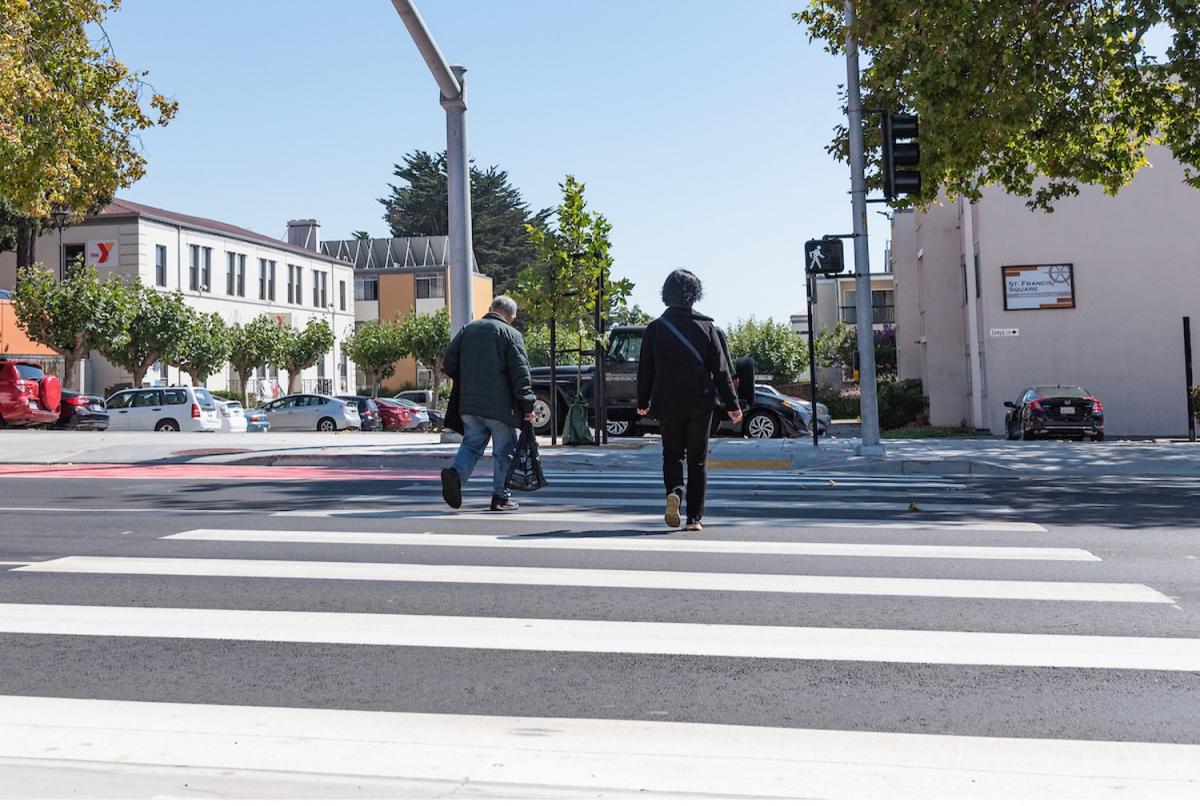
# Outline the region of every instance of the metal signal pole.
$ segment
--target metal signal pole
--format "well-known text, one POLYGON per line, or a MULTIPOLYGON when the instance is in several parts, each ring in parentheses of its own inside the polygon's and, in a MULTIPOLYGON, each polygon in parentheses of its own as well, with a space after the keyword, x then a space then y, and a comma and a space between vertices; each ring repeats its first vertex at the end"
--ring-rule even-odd
POLYGON ((448 64, 411 0, 391 0, 430 71, 441 92, 440 102, 446 112, 447 141, 448 215, 448 257, 450 278, 449 301, 452 335, 474 319, 473 280, 473 252, 470 185, 464 66, 448 64))
POLYGON ((856 283, 856 324, 857 342, 860 359, 860 406, 862 442, 859 452, 863 455, 882 455, 884 451, 880 438, 876 381, 875 352, 867 225, 864 134, 857 43, 852 34, 855 17, 854 0, 846 0, 844 7, 846 34, 847 88, 853 230, 856 283))

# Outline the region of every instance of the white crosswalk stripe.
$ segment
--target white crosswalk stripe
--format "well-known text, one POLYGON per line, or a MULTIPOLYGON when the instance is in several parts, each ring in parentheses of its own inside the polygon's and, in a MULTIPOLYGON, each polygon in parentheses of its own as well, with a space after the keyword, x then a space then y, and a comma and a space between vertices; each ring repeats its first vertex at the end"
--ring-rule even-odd
MULTIPOLYGON (((445 509, 435 483, 410 483, 384 495, 356 495, 338 504, 259 513, 288 528, 181 528, 149 544, 2 566, 0 578, 60 591, 72 581, 83 583, 69 600, 0 601, 0 637, 69 642, 171 642, 224 648, 230 662, 261 647, 287 647, 290 654, 365 648, 469 653, 475 660, 502 653, 660 660, 684 667, 731 660, 795 664, 868 664, 875 668, 946 670, 1185 674, 1200 673, 1200 638, 1094 633, 1079 627, 1098 608, 1171 613, 1174 593, 1109 574, 1105 556, 1060 535, 952 479, 714 472, 708 516, 717 524, 701 538, 664 530, 650 472, 627 498, 629 480, 581 473, 525 499, 517 514, 445 509), (865 619, 851 626, 829 624, 816 616, 709 624, 687 609, 656 612, 672 598, 716 592, 742 603, 784 602, 801 614, 815 601, 862 609, 865 619), (920 619, 938 599, 958 608, 1054 607, 1063 626, 1018 630, 932 628, 920 619), (636 595, 636 615, 546 617, 557 594, 586 603, 636 595), (249 605, 175 600, 184 580, 220 582, 225 590, 263 594, 249 605), (281 584, 320 586, 320 603, 286 609, 266 597, 281 584), (399 605, 359 607, 337 594, 353 590, 399 605), (406 610, 405 593, 438 591, 419 612, 406 610), (747 539, 721 534, 721 522, 760 528, 747 539), (885 622, 894 602, 916 608, 885 622), (458 609, 458 594, 487 608, 458 609)), ((307 775, 346 794, 600 797, 697 794, 751 797, 979 797, 1200 796, 1200 745, 960 735, 780 726, 451 711, 432 701, 425 712, 193 702, 145 702, 67 692, 62 696, 0 696, 0 781, 11 764, 44 765, 106 782, 135 768, 151 770, 146 795, 195 791, 261 792, 263 775, 307 775)), ((486 504, 488 481, 479 478, 465 492, 486 504)))

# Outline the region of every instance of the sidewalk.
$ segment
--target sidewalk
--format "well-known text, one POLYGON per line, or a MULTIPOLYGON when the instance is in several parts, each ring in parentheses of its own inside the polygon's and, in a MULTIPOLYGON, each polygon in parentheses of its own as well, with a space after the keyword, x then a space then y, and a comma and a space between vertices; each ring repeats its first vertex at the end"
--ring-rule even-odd
MULTIPOLYGON (((1200 476, 1200 443, 1113 440, 1101 443, 1047 442, 1008 442, 992 438, 966 439, 885 440, 883 457, 857 456, 858 438, 824 438, 816 448, 806 439, 752 441, 721 438, 712 441, 710 468, 752 471, 777 470, 811 474, 851 472, 892 475, 936 474, 1005 477, 1125 477, 1200 476)), ((355 433, 179 434, 102 432, 92 433, 7 430, 0 433, 0 463, 81 464, 199 464, 423 469, 444 467, 458 446, 441 442, 438 434, 355 433)), ((548 468, 563 470, 657 470, 662 464, 658 438, 613 439, 608 446, 552 447, 543 439, 542 457, 548 468)))

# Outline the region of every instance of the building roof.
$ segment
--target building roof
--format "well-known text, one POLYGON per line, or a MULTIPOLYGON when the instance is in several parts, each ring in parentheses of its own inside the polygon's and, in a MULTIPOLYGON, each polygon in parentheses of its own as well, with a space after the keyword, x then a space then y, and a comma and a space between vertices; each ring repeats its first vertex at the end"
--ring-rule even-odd
POLYGON ((87 217, 88 221, 101 221, 107 218, 137 217, 180 226, 195 230, 232 237, 311 258, 320 258, 328 260, 344 260, 339 258, 227 223, 150 206, 123 199, 115 199, 98 214, 87 217))

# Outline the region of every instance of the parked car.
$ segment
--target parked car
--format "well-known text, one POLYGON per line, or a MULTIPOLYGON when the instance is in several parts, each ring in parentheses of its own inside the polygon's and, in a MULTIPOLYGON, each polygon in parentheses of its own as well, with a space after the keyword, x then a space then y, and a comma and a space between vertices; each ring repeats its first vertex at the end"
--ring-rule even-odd
MULTIPOLYGON (((806 427, 811 433, 812 407, 811 401, 779 392, 776 388, 768 384, 756 384, 756 392, 761 392, 794 401, 802 407, 806 427)), ((828 407, 824 404, 818 402, 817 406, 818 410, 818 435, 825 434, 831 422, 828 407)))
POLYGON ((375 399, 365 396, 355 396, 345 395, 337 398, 355 405, 360 419, 360 428, 364 431, 381 431, 384 427, 382 417, 375 399))
POLYGON ((22 426, 49 427, 58 422, 62 395, 61 383, 58 378, 45 374, 41 365, 32 361, 0 359, 0 428, 22 426))
POLYGON ((401 391, 394 395, 393 398, 406 400, 428 408, 433 405, 434 394, 432 389, 424 390, 407 390, 401 391))
POLYGON ((361 428, 361 420, 356 406, 352 403, 332 396, 313 394, 298 394, 283 397, 266 404, 263 408, 269 418, 271 430, 309 431, 314 430, 328 432, 361 428))
POLYGON ((120 391, 108 399, 107 404, 110 417, 110 430, 128 431, 197 432, 215 432, 221 429, 221 416, 216 401, 204 387, 181 386, 145 387, 120 391))
POLYGON ((411 429, 413 424, 413 414, 409 407, 392 398, 375 398, 374 400, 379 410, 384 430, 391 431, 403 431, 411 429))
POLYGON ((811 418, 811 406, 801 404, 799 400, 767 392, 756 386, 753 400, 744 405, 744 415, 741 424, 735 424, 726 418, 714 418, 714 433, 743 436, 753 439, 790 438, 799 436, 808 432, 807 420, 811 418))
POLYGON ((267 413, 260 408, 248 409, 243 411, 246 419, 248 432, 268 432, 271 428, 271 424, 267 413))
POLYGON ((221 416, 221 423, 220 430, 224 432, 241 433, 248 431, 248 421, 242 406, 240 402, 221 398, 214 398, 218 406, 221 416))
POLYGON ((85 394, 73 391, 63 391, 59 418, 54 428, 78 430, 107 430, 109 426, 109 416, 103 396, 93 394, 85 394))
POLYGON ((1065 435, 1078 437, 1089 436, 1096 441, 1104 440, 1104 411, 1101 401, 1081 386, 1031 386, 1022 392, 1015 401, 1005 401, 1003 405, 1009 409, 1006 419, 1006 433, 1009 440, 1029 439, 1039 436, 1065 435))
POLYGON ((429 409, 422 405, 408 399, 397 397, 382 399, 382 401, 396 406, 407 413, 410 422, 403 430, 426 431, 431 430, 433 424, 429 409))

